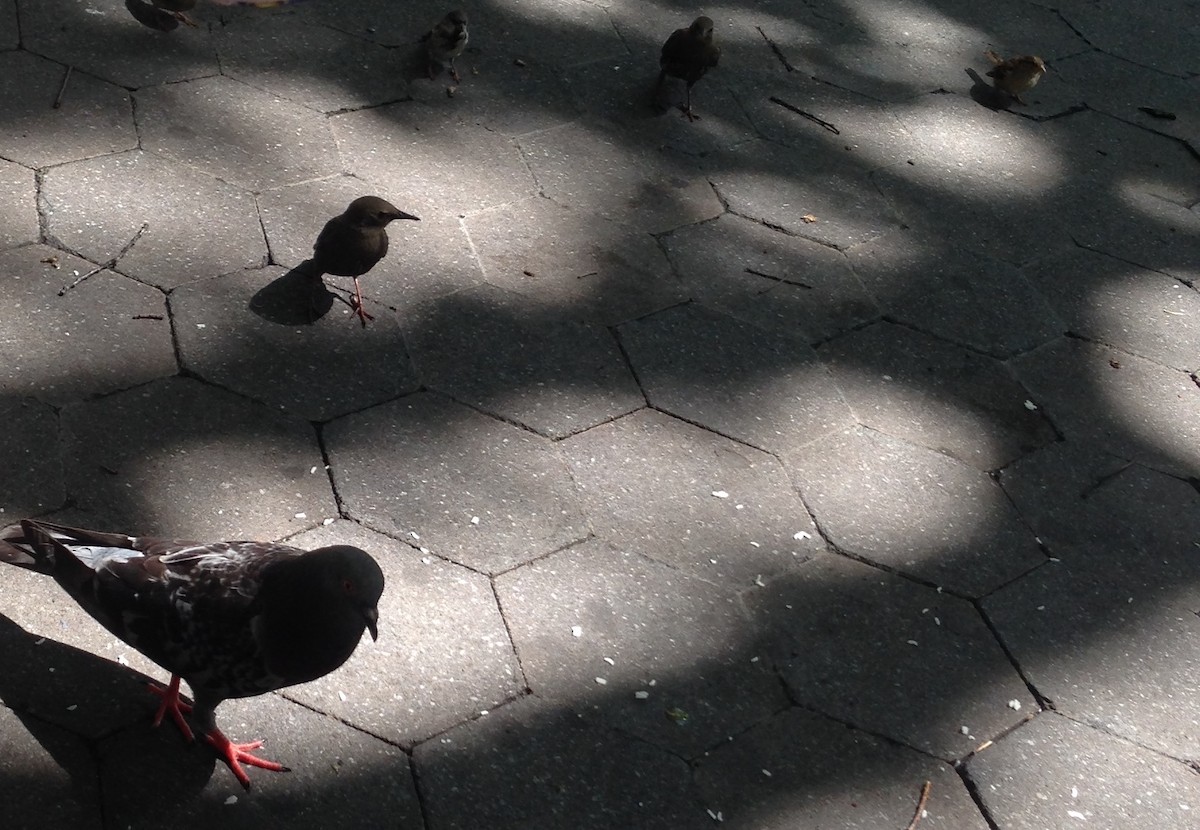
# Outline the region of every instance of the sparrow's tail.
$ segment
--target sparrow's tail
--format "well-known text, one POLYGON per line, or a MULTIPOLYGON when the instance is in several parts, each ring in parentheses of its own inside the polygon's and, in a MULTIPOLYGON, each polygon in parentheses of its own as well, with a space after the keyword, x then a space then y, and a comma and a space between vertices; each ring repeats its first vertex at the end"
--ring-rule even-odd
POLYGON ((993 65, 998 65, 1004 61, 995 51, 989 49, 984 52, 984 54, 993 65))

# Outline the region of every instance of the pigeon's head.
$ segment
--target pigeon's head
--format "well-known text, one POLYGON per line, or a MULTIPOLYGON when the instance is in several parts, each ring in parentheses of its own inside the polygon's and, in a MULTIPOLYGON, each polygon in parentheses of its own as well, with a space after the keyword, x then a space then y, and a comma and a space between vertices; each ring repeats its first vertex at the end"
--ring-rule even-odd
POLYGON ((357 612, 362 618, 373 640, 377 640, 378 602, 384 589, 384 576, 377 562, 366 552, 353 546, 339 545, 313 550, 306 556, 320 562, 323 577, 326 581, 326 590, 332 592, 357 612))
POLYGON ((419 217, 402 211, 387 201, 377 196, 363 196, 352 201, 343 215, 353 224, 359 227, 384 227, 393 220, 404 219, 419 221, 419 217))
POLYGON ((704 16, 700 16, 694 20, 689 28, 691 35, 695 38, 708 41, 711 41, 713 36, 714 23, 711 18, 704 16))

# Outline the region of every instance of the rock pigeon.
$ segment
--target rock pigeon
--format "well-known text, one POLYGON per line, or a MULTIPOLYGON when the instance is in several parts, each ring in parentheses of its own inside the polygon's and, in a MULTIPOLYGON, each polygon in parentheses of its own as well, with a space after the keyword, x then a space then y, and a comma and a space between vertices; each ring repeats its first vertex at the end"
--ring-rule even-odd
POLYGON ((713 20, 701 15, 688 28, 675 30, 663 45, 660 58, 659 89, 667 76, 685 80, 687 91, 687 102, 684 112, 691 121, 698 119, 691 111, 690 94, 692 86, 705 75, 709 68, 719 65, 720 48, 713 41, 713 20))
POLYGON ((377 639, 378 601, 384 588, 384 577, 376 561, 359 547, 333 546, 308 551, 272 542, 235 541, 204 544, 85 530, 30 520, 0 530, 0 561, 50 574, 77 603, 106 628, 172 674, 168 688, 151 687, 162 699, 153 722, 156 727, 168 713, 189 741, 194 737, 184 714, 190 712, 192 720, 246 789, 251 785, 242 763, 280 772, 288 768, 252 755, 263 741, 235 744, 216 726, 215 709, 225 699, 253 696, 319 678, 340 667, 353 653, 365 629, 377 639), (179 699, 180 679, 187 681, 195 701, 190 705, 179 699))
POLYGON ((324 274, 353 277, 355 288, 355 311, 364 325, 374 317, 365 311, 358 277, 368 272, 388 251, 388 238, 385 228, 392 221, 398 219, 419 220, 419 217, 404 212, 378 196, 363 196, 352 201, 345 212, 329 220, 320 233, 314 245, 310 269, 318 280, 324 274))
POLYGON ((985 55, 994 66, 986 74, 994 79, 995 88, 1007 94, 1019 104, 1026 105, 1020 96, 1034 87, 1046 71, 1045 63, 1039 56, 1027 55, 1004 59, 992 50, 986 50, 985 55))
POLYGON ((455 83, 460 82, 460 77, 454 66, 454 59, 462 54, 468 44, 467 16, 464 11, 456 10, 450 12, 428 32, 420 40, 426 44, 428 63, 428 73, 431 81, 435 76, 435 67, 448 66, 451 76, 455 83))

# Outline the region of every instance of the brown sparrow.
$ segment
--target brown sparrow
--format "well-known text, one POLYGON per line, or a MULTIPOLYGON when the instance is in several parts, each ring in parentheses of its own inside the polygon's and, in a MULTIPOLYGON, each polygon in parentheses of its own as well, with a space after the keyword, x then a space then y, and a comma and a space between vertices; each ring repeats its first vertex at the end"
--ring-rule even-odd
POLYGON ((994 65, 986 74, 993 79, 995 88, 1007 94, 1020 105, 1026 104, 1020 96, 1034 87, 1046 71, 1045 63, 1040 57, 1029 55, 1003 59, 992 50, 986 50, 985 55, 994 65))

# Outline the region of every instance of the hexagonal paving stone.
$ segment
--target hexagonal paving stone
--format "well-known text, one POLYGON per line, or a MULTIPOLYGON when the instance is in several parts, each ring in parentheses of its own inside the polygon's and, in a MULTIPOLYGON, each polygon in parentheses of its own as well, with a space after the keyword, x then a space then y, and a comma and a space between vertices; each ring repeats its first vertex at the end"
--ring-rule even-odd
POLYGON ((620 327, 620 337, 652 405, 720 432, 774 452, 790 451, 850 423, 852 417, 826 370, 804 340, 784 331, 761 329, 693 304, 668 310, 620 327))
POLYGON ((0 202, 4 203, 0 209, 0 215, 4 220, 0 225, 0 249, 14 247, 39 240, 40 233, 37 206, 37 189, 33 171, 16 164, 0 160, 0 202))
POLYGON ((889 323, 878 323, 822 346, 818 354, 826 362, 858 422, 879 431, 942 452, 981 469, 994 469, 1056 438, 1054 430, 1041 413, 1026 406, 1029 395, 1010 375, 1004 366, 994 360, 915 331, 889 323))
POLYGON ((0 55, 0 106, 6 114, 0 133, 0 155, 34 168, 137 147, 130 94, 120 88, 83 73, 72 73, 58 109, 45 104, 56 101, 66 70, 63 66, 25 52, 14 52, 0 55))
POLYGON ((495 830, 570 827, 579 830, 610 830, 615 827, 636 827, 648 830, 700 830, 713 824, 694 799, 687 765, 677 756, 584 720, 533 697, 527 697, 416 747, 413 764, 422 782, 424 814, 432 827, 462 830, 484 826, 495 830))
POLYGON ((1200 390, 1188 375, 1111 348, 1066 337, 1014 361, 1014 371, 1033 394, 1035 402, 1044 407, 1069 440, 1090 443, 1116 455, 1187 476, 1200 475, 1200 390))
POLYGON ((416 193, 445 210, 461 213, 514 201, 535 194, 535 183, 513 140, 462 120, 454 113, 441 111, 417 102, 405 102, 337 116, 330 119, 345 166, 352 172, 395 193, 416 193))
POLYGON ((899 226, 898 220, 864 172, 844 161, 827 157, 818 159, 769 141, 761 141, 753 148, 744 146, 705 158, 705 165, 714 186, 731 211, 828 246, 843 249, 875 238, 899 226))
MULTIPOLYGON (((181 28, 170 34, 152 30, 137 22, 121 4, 95 4, 84 2, 28 2, 21 0, 21 44, 28 50, 129 89, 217 74, 220 68, 206 27, 181 28)), ((203 18, 203 9, 195 17, 203 18)))
POLYGON ((229 23, 213 29, 213 37, 224 75, 321 112, 328 112, 379 104, 400 99, 408 90, 401 72, 395 71, 396 53, 373 42, 348 35, 323 25, 313 25, 293 14, 232 14, 229 23))
POLYGON ((728 213, 711 222, 684 227, 665 235, 661 242, 693 299, 752 323, 765 323, 768 327, 791 328, 811 342, 819 340, 878 316, 877 308, 850 269, 844 254, 828 247, 780 232, 728 213))
POLYGON ((340 172, 334 142, 325 117, 272 95, 221 76, 177 84, 159 86, 136 93, 139 131, 144 149, 179 161, 226 182, 257 190, 301 181, 340 172))
POLYGON ((658 412, 644 410, 562 442, 587 512, 597 535, 627 550, 637 552, 721 584, 757 582, 763 576, 789 570, 824 547, 807 512, 790 487, 778 463, 769 456, 658 412))
POLYGON ((1061 317, 1067 321, 1072 331, 1179 369, 1195 371, 1200 367, 1200 350, 1194 347, 1200 340, 1200 295, 1185 285, 1167 276, 1144 270, 1121 260, 1081 249, 1073 249, 1030 268, 1027 272, 1041 293, 1048 297, 1061 317))
MULTIPOLYGON (((408 188, 395 193, 351 176, 340 176, 272 190, 257 197, 273 262, 294 268, 312 256, 314 242, 328 219, 343 212, 352 200, 364 195, 380 195, 402 209, 420 218, 420 223, 394 222, 388 226, 389 252, 361 281, 364 295, 399 309, 482 283, 482 275, 459 217, 423 194, 408 188)), ((327 284, 352 287, 348 279, 326 276, 327 284)))
POLYGON ((341 521, 289 539, 289 543, 308 549, 334 544, 352 544, 372 553, 384 571, 387 586, 380 604, 379 641, 371 642, 366 635, 351 659, 337 671, 321 679, 284 690, 285 696, 387 740, 409 746, 479 714, 521 693, 525 684, 491 585, 484 576, 418 551, 350 522, 341 521))
POLYGON ((108 527, 136 534, 198 539, 274 539, 296 531, 337 513, 312 426, 284 417, 223 390, 184 377, 159 381, 98 400, 66 407, 61 414, 66 447, 68 491, 77 504, 102 516, 108 527))
POLYGON ((543 302, 550 300, 581 317, 612 325, 675 304, 684 298, 683 289, 654 238, 640 230, 609 221, 595 214, 581 213, 559 205, 541 196, 470 216, 466 224, 488 282, 512 291, 533 295, 543 302))
POLYGON ((576 123, 524 138, 520 143, 523 154, 544 193, 555 201, 583 212, 592 212, 652 233, 660 232, 720 215, 723 209, 711 186, 693 162, 676 153, 649 150, 620 132, 602 127, 576 123), (588 147, 586 156, 580 156, 579 147, 588 147))
POLYGON ((855 248, 847 254, 855 272, 876 300, 897 319, 920 329, 1001 358, 1042 345, 1062 333, 1066 327, 1043 298, 1017 268, 937 236, 904 230, 855 248))
POLYGON ((975 749, 983 739, 994 737, 1019 723, 1025 715, 1008 706, 1013 699, 1027 710, 1037 705, 978 613, 969 603, 840 556, 824 555, 746 595, 746 599, 767 631, 770 651, 794 699, 802 705, 950 761, 975 749))
POLYGON ((101 830, 102 817, 96 773, 87 748, 78 739, 33 718, 21 718, 8 708, 0 706, 0 732, 5 748, 0 764, 0 797, 4 799, 5 821, 15 827, 37 827, 49 830, 101 830))
POLYGON ((286 774, 248 768, 253 787, 248 795, 205 743, 186 744, 171 725, 157 730, 135 726, 101 743, 99 750, 105 816, 122 826, 139 830, 170 825, 182 828, 209 828, 217 825, 233 829, 267 828, 277 830, 308 824, 330 826, 346 821, 358 827, 421 827, 421 814, 408 759, 400 749, 273 694, 254 698, 226 701, 218 710, 218 724, 234 740, 263 735, 270 741, 260 754, 284 763, 291 769, 286 774))
POLYGON ((905 826, 913 817, 916 803, 925 781, 931 782, 930 795, 919 823, 924 830, 983 830, 988 826, 952 767, 800 708, 793 708, 750 730, 696 762, 696 780, 709 811, 720 816, 721 827, 774 830, 804 827, 856 828, 905 826))
POLYGON ((142 281, 165 288, 262 264, 267 254, 261 227, 252 197, 248 193, 150 153, 136 151, 53 167, 44 174, 41 196, 45 209, 48 235, 66 249, 102 263, 117 255, 146 222, 147 230, 118 263, 119 270, 142 281))
POLYGON ((1048 711, 971 759, 965 768, 982 802, 998 826, 1010 830, 1037 830, 1086 826, 1117 827, 1139 830, 1193 826, 1200 803, 1200 792, 1195 773, 1186 766, 1048 711))
POLYGON ((324 432, 338 493, 349 516, 372 528, 416 542, 439 555, 488 573, 496 573, 562 547, 587 535, 565 464, 554 445, 527 432, 431 394, 422 393, 334 421, 324 432))
POLYGON ((0 526, 26 516, 43 513, 62 504, 66 497, 59 443, 57 413, 49 406, 31 398, 9 397, 0 397, 0 423, 4 423, 7 438, 0 448, 0 469, 20 471, 20 475, 0 476, 0 526))
POLYGON ((450 295, 414 308, 405 330, 420 377, 430 386, 477 407, 515 421, 551 438, 569 435, 637 409, 646 403, 611 333, 596 324, 580 321, 552 304, 487 286, 450 295))
MULTIPOLYGON (((367 305, 375 319, 365 327, 357 325, 348 303, 335 303, 332 310, 314 323, 272 320, 260 307, 264 293, 288 278, 284 268, 273 267, 238 273, 181 287, 173 292, 170 299, 182 366, 196 375, 308 420, 323 421, 414 391, 418 386, 398 323, 384 308, 367 305)), ((297 319, 311 302, 312 280, 301 273, 291 293, 297 319)))
POLYGON ((496 590, 531 690, 539 697, 594 709, 617 728, 691 758, 788 704, 778 680, 761 660, 753 664, 755 636, 732 591, 705 583, 638 555, 620 552, 595 539, 497 577, 496 590))
POLYGON ((100 271, 59 296, 58 292, 91 269, 90 263, 38 244, 14 250, 0 256, 0 295, 9 309, 0 348, 0 387, 4 392, 37 397, 57 405, 175 374, 178 370, 162 293, 111 271, 100 271), (53 258, 59 269, 44 260, 53 258))
POLYGON ((1200 668, 1200 624, 1195 613, 1200 594, 1193 586, 1200 575, 1193 542, 1200 537, 1200 495, 1186 483, 1135 464, 1082 495, 1057 492, 1049 498, 1056 518, 1083 527, 1082 537, 1053 549, 1062 557, 984 600, 984 609, 1030 682, 1064 714, 1182 759, 1200 757, 1200 692, 1194 680, 1200 668))
POLYGON ((981 596, 1046 560, 1000 488, 986 474, 947 457, 858 426, 848 432, 820 440, 792 459, 787 467, 823 531, 838 548, 859 557, 970 596, 981 596))

